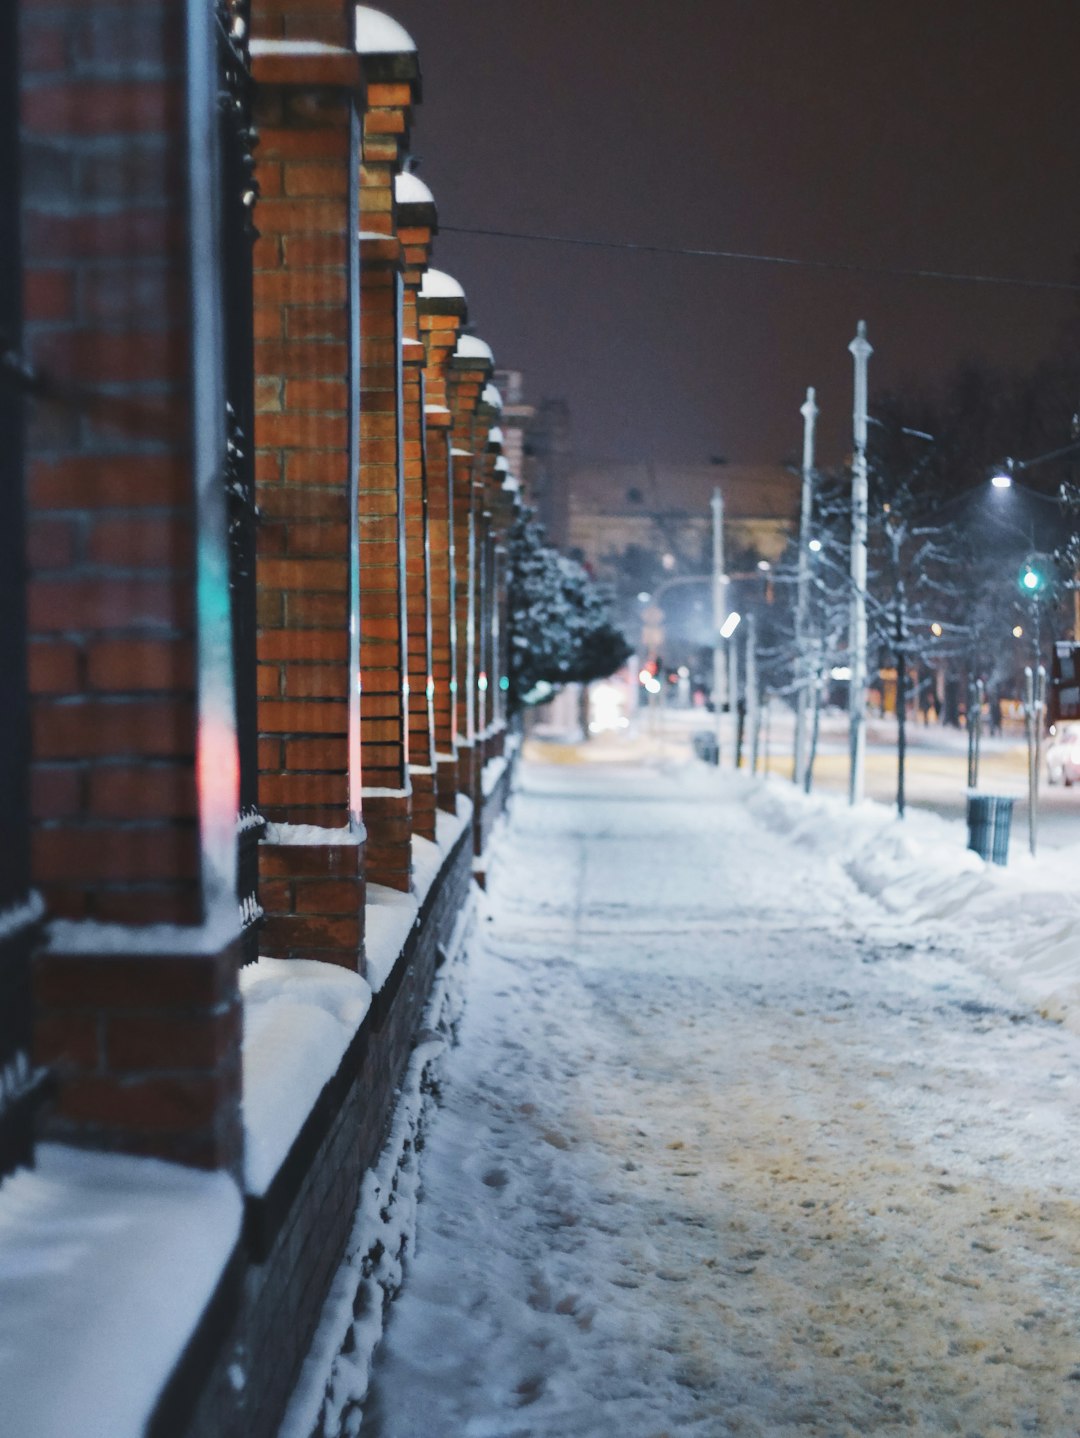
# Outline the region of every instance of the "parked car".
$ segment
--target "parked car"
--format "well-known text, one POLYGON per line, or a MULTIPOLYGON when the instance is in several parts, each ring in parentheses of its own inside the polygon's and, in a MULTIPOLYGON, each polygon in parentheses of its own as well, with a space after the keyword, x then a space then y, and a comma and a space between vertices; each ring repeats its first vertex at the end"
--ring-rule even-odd
POLYGON ((1068 787, 1080 778, 1080 723, 1067 723, 1053 726, 1047 741, 1045 752, 1047 779, 1050 784, 1064 783, 1068 787))

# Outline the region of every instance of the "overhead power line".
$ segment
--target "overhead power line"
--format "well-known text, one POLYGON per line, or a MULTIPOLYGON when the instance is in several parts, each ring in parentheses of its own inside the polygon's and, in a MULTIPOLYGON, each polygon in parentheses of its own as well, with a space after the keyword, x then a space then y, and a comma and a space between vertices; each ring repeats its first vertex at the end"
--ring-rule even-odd
POLYGON ((839 260, 824 260, 707 248, 702 248, 497 229, 440 224, 440 232, 506 240, 534 242, 575 247, 668 255, 797 268, 971 284, 1053 291, 1080 292, 1080 282, 1035 279, 1018 276, 992 275, 921 268, 907 268, 839 260))

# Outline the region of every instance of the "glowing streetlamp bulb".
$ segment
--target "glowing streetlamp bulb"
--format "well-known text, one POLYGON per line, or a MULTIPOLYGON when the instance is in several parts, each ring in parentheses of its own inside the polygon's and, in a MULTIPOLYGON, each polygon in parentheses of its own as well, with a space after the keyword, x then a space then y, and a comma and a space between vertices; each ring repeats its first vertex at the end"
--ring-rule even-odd
POLYGON ((758 560, 757 566, 758 570, 763 572, 767 572, 771 570, 771 565, 769 561, 765 559, 758 560))
POLYGON ((1008 489, 1012 487, 1013 481, 1011 475, 1003 471, 994 474, 991 479, 991 486, 997 489, 1008 489))
POLYGON ((1023 635, 1023 628, 1019 625, 1015 625, 1012 630, 1012 634, 1014 638, 1021 638, 1023 635))
POLYGON ((822 547, 821 541, 817 539, 811 539, 808 544, 808 547, 811 552, 817 553, 821 551, 822 547))
POLYGON ((940 637, 943 633, 943 629, 940 623, 935 622, 930 625, 932 634, 936 637, 940 637))
POLYGON ((720 629, 720 636, 725 639, 729 638, 733 635, 741 620, 741 614, 733 610, 729 615, 720 629))

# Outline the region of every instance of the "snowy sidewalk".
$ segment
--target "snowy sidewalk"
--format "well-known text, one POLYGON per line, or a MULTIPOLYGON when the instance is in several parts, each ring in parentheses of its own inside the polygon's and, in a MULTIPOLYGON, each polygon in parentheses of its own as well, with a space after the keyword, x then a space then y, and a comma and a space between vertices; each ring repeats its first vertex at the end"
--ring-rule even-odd
POLYGON ((544 766, 527 765, 469 969, 460 1044, 445 1058, 442 1105, 428 1132, 416 1251, 392 1314, 362 1432, 375 1438, 674 1438, 678 1435, 1075 1434, 1080 1426, 1080 1155, 1076 1141, 1080 1038, 1047 1021, 968 962, 962 930, 912 924, 857 888, 833 853, 796 843, 755 816, 743 784, 693 767, 544 766))

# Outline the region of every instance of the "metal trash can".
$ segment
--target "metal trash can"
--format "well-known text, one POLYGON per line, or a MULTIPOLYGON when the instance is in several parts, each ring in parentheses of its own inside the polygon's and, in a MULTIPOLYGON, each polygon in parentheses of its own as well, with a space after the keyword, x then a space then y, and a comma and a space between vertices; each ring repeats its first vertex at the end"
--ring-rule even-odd
POLYGON ((692 738, 693 749, 697 757, 710 764, 717 765, 719 761, 719 748, 716 735, 711 731, 697 731, 692 738))
POLYGON ((1015 798, 1011 796, 993 795, 969 791, 967 797, 968 848, 979 854, 982 858, 1003 866, 1007 864, 1012 812, 1015 798))

